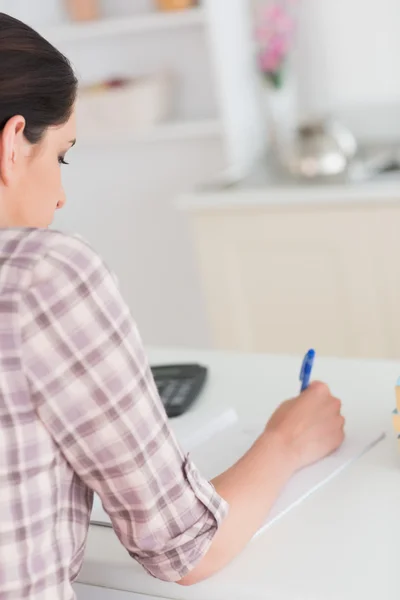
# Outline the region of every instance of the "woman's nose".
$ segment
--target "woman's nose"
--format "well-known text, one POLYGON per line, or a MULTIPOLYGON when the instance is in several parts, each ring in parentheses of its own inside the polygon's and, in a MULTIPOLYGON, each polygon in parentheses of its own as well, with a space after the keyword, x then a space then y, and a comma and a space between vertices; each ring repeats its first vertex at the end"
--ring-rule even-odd
POLYGON ((60 199, 57 204, 57 210, 62 209, 64 206, 66 202, 66 197, 64 191, 63 191, 60 199))

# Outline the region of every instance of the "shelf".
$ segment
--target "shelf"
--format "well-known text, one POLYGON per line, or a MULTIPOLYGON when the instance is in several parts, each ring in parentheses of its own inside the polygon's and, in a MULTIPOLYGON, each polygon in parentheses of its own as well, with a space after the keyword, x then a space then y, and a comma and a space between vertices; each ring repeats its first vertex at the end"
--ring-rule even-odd
POLYGON ((127 17, 110 18, 84 23, 71 23, 52 27, 41 31, 42 35, 54 43, 58 43, 100 38, 111 37, 133 33, 144 33, 154 31, 159 31, 176 29, 195 26, 204 24, 205 20, 205 12, 202 7, 173 12, 156 12, 127 17))
POLYGON ((167 122, 142 131, 132 132, 118 132, 102 131, 97 134, 85 133, 83 129, 81 135, 78 134, 79 147, 89 145, 104 143, 144 143, 186 141, 217 138, 222 136, 222 129, 221 122, 216 119, 205 119, 202 120, 167 122))

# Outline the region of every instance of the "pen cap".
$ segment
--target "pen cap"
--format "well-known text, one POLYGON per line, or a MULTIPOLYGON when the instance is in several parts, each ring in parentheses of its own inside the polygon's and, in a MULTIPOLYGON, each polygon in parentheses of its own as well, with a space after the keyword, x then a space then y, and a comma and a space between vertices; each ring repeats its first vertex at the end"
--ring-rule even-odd
POLYGON ((315 357, 315 350, 311 349, 310 349, 305 356, 303 361, 300 375, 300 379, 303 379, 306 374, 307 371, 312 367, 313 361, 315 357))

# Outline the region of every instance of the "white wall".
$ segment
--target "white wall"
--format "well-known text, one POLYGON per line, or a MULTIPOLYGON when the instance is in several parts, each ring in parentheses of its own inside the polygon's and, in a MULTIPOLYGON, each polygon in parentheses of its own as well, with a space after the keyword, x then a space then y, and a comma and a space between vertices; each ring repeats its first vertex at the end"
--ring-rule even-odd
POLYGON ((167 345, 208 346, 210 342, 197 274, 197 269, 188 226, 184 218, 173 206, 174 200, 181 192, 192 189, 198 182, 208 180, 223 163, 221 143, 217 141, 184 142, 129 145, 116 143, 113 147, 78 148, 71 151, 70 166, 64 168, 68 204, 59 214, 55 224, 60 228, 81 233, 101 252, 120 278, 121 286, 147 344, 167 345))
POLYGON ((361 135, 364 129, 372 127, 385 133, 400 135, 400 0, 299 0, 300 25, 298 55, 301 112, 308 114, 314 112, 336 112, 348 115, 361 135), (366 115, 371 115, 379 121, 376 125, 368 122, 366 115), (383 107, 383 112, 369 110, 383 107), (388 105, 394 109, 387 112, 388 105))

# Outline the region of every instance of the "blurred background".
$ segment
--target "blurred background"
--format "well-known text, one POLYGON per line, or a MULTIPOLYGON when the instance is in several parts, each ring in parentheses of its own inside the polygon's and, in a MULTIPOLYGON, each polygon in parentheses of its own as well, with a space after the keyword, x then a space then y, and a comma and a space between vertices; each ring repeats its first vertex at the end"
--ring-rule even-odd
POLYGON ((400 254, 400 3, 396 0, 83 0, 0 0, 0 10, 30 23, 71 59, 81 84, 78 106, 78 142, 63 173, 69 203, 57 217, 55 228, 84 235, 114 269, 147 345, 205 347, 257 352, 302 353, 311 345, 325 355, 400 358, 400 286, 398 265, 400 254))

